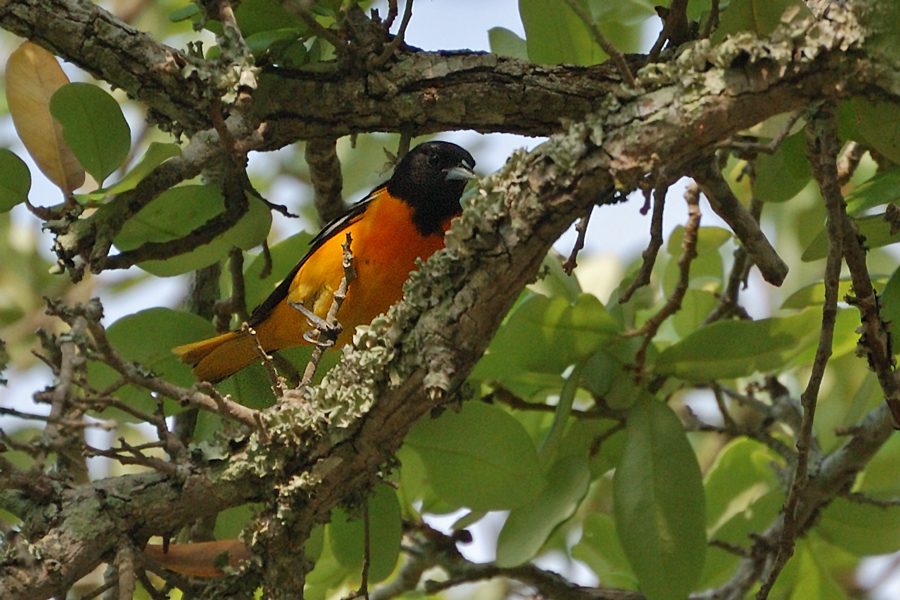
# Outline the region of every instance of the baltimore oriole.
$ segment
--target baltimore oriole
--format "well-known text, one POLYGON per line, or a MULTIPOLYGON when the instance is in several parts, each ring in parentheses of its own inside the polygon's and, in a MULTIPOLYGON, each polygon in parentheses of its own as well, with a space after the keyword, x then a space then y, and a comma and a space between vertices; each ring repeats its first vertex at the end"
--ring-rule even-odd
MULTIPOLYGON (((343 329, 336 342, 338 347, 350 341, 357 325, 366 324, 401 299, 403 285, 419 258, 425 260, 444 245, 444 236, 452 218, 461 212, 460 199, 467 180, 474 177, 474 159, 466 150, 449 142, 427 142, 416 147, 402 158, 388 181, 375 189, 343 215, 323 228, 312 241, 308 252, 265 301, 253 311, 249 321, 264 349, 270 351, 304 344, 304 333, 311 329, 307 316, 293 305, 300 305, 323 320, 344 275, 342 264, 344 232, 350 232, 356 279, 351 282, 337 318, 343 329)), ((238 331, 233 331, 210 339, 174 348, 183 363, 191 364, 197 379, 216 383, 257 360, 251 338, 238 331)))

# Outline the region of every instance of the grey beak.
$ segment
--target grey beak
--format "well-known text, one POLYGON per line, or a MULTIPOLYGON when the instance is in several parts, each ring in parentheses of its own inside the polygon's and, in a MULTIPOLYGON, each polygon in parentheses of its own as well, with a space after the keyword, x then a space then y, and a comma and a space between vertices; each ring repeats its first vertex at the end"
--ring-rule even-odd
POLYGON ((469 180, 477 177, 472 169, 466 165, 459 165, 446 170, 446 175, 445 179, 449 181, 454 180, 469 180))

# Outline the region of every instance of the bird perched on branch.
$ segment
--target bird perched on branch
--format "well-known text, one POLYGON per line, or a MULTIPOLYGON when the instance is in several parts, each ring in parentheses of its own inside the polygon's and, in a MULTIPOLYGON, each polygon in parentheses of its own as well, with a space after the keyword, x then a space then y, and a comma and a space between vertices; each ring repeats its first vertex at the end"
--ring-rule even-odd
MULTIPOLYGON (((452 218, 461 213, 460 198, 468 180, 474 178, 474 159, 466 150, 452 143, 435 141, 418 145, 401 159, 389 180, 375 189, 343 215, 323 228, 312 241, 310 249, 267 299, 252 313, 249 322, 264 350, 271 351, 304 344, 312 317, 324 319, 344 275, 342 246, 347 231, 351 234, 351 249, 356 277, 350 284, 338 317, 343 329, 335 345, 340 346, 350 341, 357 325, 366 324, 402 298, 402 286, 420 258, 424 260, 444 246, 444 236, 452 218)), ((240 331, 233 331, 210 339, 174 348, 182 361, 192 366, 197 379, 214 383, 223 380, 258 358, 250 336, 240 331)))

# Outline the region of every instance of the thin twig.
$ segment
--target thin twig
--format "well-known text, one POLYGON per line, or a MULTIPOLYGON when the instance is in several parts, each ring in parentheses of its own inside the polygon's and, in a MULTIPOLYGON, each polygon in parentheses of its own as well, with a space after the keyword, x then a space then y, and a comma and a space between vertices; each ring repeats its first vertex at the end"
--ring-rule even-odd
POLYGON ((665 203, 665 198, 670 186, 660 186, 653 191, 653 209, 650 227, 650 242, 642 254, 643 261, 640 269, 635 278, 622 294, 618 300, 620 304, 628 302, 638 289, 650 283, 652 271, 658 256, 659 251, 663 244, 663 219, 665 203))
POLYGON ((824 280, 825 284, 825 298, 820 336, 814 361, 807 386, 800 398, 804 410, 796 444, 797 453, 793 479, 782 511, 784 524, 772 566, 764 579, 756 596, 757 600, 765 600, 782 569, 792 555, 800 524, 796 520, 796 513, 801 493, 807 485, 809 476, 808 470, 810 449, 812 445, 813 425, 819 391, 828 361, 831 355, 834 329, 837 311, 838 290, 841 264, 841 237, 838 223, 828 218, 829 240, 830 244, 824 280))
MULTIPOLYGON (((497 387, 482 399, 486 403, 498 402, 514 410, 553 413, 557 412, 557 407, 542 403, 526 401, 503 387, 497 387)), ((611 409, 602 404, 598 403, 593 410, 583 410, 573 409, 570 416, 577 419, 593 420, 600 419, 623 420, 626 415, 626 411, 620 411, 611 409)))
POLYGON ((654 45, 648 55, 647 64, 656 62, 666 42, 670 42, 670 47, 678 46, 690 39, 690 27, 686 12, 688 0, 674 0, 668 8, 657 6, 656 10, 663 22, 663 28, 654 45))
POLYGON ((775 153, 784 141, 791 133, 794 126, 804 114, 804 110, 799 110, 790 114, 775 137, 765 144, 753 141, 745 141, 741 139, 729 139, 719 143, 717 147, 729 149, 742 158, 749 156, 751 158, 760 153, 771 155, 775 153))
POLYGON ((603 34, 592 17, 582 6, 577 0, 565 0, 566 4, 586 26, 593 39, 614 62, 623 80, 628 87, 635 87, 635 79, 623 55, 603 34))
POLYGON ((848 216, 837 176, 837 157, 840 150, 840 144, 835 125, 836 116, 831 115, 838 109, 828 105, 820 109, 814 128, 809 128, 812 138, 807 148, 814 175, 819 183, 821 192, 829 211, 829 221, 834 220, 841 228, 843 257, 850 272, 854 297, 848 296, 845 300, 859 310, 862 320, 860 343, 870 367, 875 373, 896 426, 900 426, 900 385, 895 377, 891 334, 881 314, 879 299, 871 281, 866 262, 866 248, 858 233, 855 222, 848 216))
POLYGON ((324 321, 317 329, 316 344, 301 380, 300 387, 305 388, 311 383, 325 349, 333 345, 341 331, 337 316, 350 284, 355 280, 356 276, 351 249, 352 238, 349 230, 346 234, 345 241, 342 245, 343 251, 342 265, 344 270, 344 275, 338 289, 333 296, 333 300, 328 313, 324 321))
POLYGON ((320 24, 304 5, 304 3, 296 1, 284 2, 289 11, 299 16, 315 35, 327 41, 334 47, 337 54, 342 57, 348 49, 343 40, 332 31, 320 24))
POLYGON ((257 411, 243 406, 226 399, 222 408, 208 395, 180 387, 148 374, 142 369, 126 359, 109 343, 104 327, 98 322, 102 312, 99 301, 95 299, 84 305, 68 307, 58 302, 48 302, 48 313, 59 317, 71 325, 77 318, 86 319, 88 329, 94 341, 95 357, 115 370, 132 383, 168 398, 207 410, 248 425, 254 428, 258 428, 257 411))
POLYGON ((562 266, 567 275, 571 275, 575 267, 577 267, 577 254, 584 248, 587 228, 591 217, 593 206, 588 211, 579 221, 576 226, 577 238, 575 243, 569 256, 562 266))
POLYGON ((701 39, 709 39, 713 30, 718 26, 719 18, 719 0, 712 0, 710 11, 708 14, 703 30, 700 35, 701 39))
POLYGON ((285 380, 279 376, 273 362, 273 358, 267 352, 260 341, 254 329, 245 321, 242 325, 240 330, 242 334, 248 336, 250 339, 256 354, 259 358, 267 374, 271 389, 276 398, 281 398, 284 394, 286 387, 285 380))
POLYGON ((369 64, 374 68, 380 68, 389 60, 404 41, 406 31, 412 15, 413 0, 406 0, 404 13, 399 30, 392 41, 386 45, 384 51, 369 64))
POLYGON ((697 256, 697 242, 701 217, 699 206, 699 199, 700 191, 697 185, 693 184, 685 191, 685 199, 688 205, 688 221, 684 228, 684 234, 682 242, 682 253, 678 260, 679 276, 677 284, 663 307, 646 321, 642 327, 626 334, 630 337, 643 336, 643 341, 635 356, 635 366, 638 372, 642 372, 647 350, 652 340, 659 328, 665 320, 680 310, 682 301, 688 288, 690 279, 690 267, 692 262, 697 256))
POLYGON ((757 267, 765 280, 773 285, 780 286, 788 272, 788 267, 774 249, 760 228, 758 221, 746 210, 734 194, 715 163, 710 160, 697 165, 691 174, 708 200, 713 209, 729 226, 747 250, 751 259, 757 267))

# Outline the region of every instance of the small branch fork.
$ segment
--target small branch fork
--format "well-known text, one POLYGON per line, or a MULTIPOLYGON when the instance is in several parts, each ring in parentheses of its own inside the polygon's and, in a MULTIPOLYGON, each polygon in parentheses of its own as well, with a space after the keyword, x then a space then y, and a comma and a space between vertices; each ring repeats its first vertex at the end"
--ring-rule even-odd
POLYGON ((848 216, 844 199, 840 189, 838 168, 837 163, 841 145, 836 130, 837 107, 828 103, 815 114, 809 125, 811 138, 808 143, 808 155, 828 210, 829 221, 835 221, 834 236, 840 235, 843 258, 851 274, 853 295, 846 298, 847 302, 856 307, 861 315, 861 337, 859 343, 859 353, 866 357, 870 367, 875 373, 896 427, 900 425, 900 387, 895 376, 891 335, 881 314, 879 300, 871 281, 866 262, 866 248, 853 220, 848 216))
POLYGON ((315 347, 306 368, 300 384, 301 389, 308 387, 311 383, 325 349, 333 346, 342 330, 337 318, 341 306, 346 296, 349 286, 356 278, 356 273, 353 263, 353 256, 351 250, 352 237, 348 230, 344 243, 342 244, 343 252, 342 266, 344 271, 344 275, 338 289, 334 294, 332 303, 324 321, 318 324, 316 330, 315 347))
POLYGON ((623 80, 628 87, 634 88, 636 84, 634 77, 622 53, 604 36, 594 19, 583 7, 577 0, 565 0, 566 4, 586 26, 592 38, 614 62, 623 80))
MULTIPOLYGON (((627 303, 638 289, 649 284, 651 280, 651 276, 659 251, 663 244, 663 219, 666 195, 670 186, 666 185, 658 187, 652 191, 653 205, 650 229, 650 242, 642 254, 643 263, 636 277, 618 299, 619 304, 627 303)), ((646 191, 646 204, 641 213, 646 214, 650 199, 650 192, 646 191)))
MULTIPOLYGON (((112 368, 122 376, 123 380, 116 384, 115 389, 127 383, 139 386, 161 396, 220 415, 226 418, 246 425, 254 429, 260 429, 259 413, 255 410, 245 407, 215 393, 209 385, 200 383, 189 389, 181 387, 159 379, 123 357, 109 342, 105 329, 100 323, 102 308, 98 300, 94 299, 84 305, 68 307, 58 302, 49 302, 48 313, 60 318, 75 330, 83 327, 90 336, 91 340, 84 340, 92 358, 101 362, 112 368), (208 393, 200 392, 201 388, 208 393)), ((159 420, 152 416, 141 414, 151 423, 159 420)), ((104 403, 122 408, 121 403, 108 401, 104 403)))
POLYGON ((675 288, 669 297, 665 305, 639 328, 628 333, 629 337, 644 336, 643 341, 635 356, 635 368, 640 373, 643 369, 647 350, 652 340, 659 328, 665 320, 680 310, 682 301, 688 288, 690 279, 690 265, 697 256, 697 245, 701 215, 699 207, 700 189, 696 184, 691 184, 685 192, 685 199, 688 205, 688 221, 684 229, 684 236, 682 242, 682 253, 678 260, 679 272, 679 278, 675 288))

